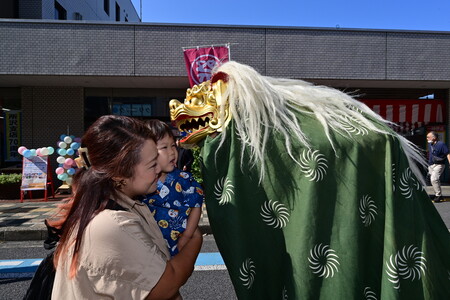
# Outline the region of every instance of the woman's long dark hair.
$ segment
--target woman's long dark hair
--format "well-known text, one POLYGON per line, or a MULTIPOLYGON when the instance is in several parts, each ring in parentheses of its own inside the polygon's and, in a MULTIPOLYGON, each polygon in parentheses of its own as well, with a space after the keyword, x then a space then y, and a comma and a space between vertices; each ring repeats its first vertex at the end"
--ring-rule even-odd
POLYGON ((82 138, 82 147, 87 147, 90 166, 88 169, 80 169, 73 177, 74 196, 66 205, 61 207, 62 216, 58 221, 49 222, 51 226, 62 228, 62 235, 55 253, 54 260, 55 267, 61 255, 65 255, 74 238, 75 243, 70 270, 70 278, 76 275, 78 255, 83 234, 87 226, 96 214, 104 210, 110 198, 117 196, 117 191, 114 186, 113 177, 132 178, 135 166, 141 161, 140 153, 145 140, 152 140, 156 142, 154 136, 145 124, 138 120, 122 116, 107 115, 101 117, 90 127, 82 138))

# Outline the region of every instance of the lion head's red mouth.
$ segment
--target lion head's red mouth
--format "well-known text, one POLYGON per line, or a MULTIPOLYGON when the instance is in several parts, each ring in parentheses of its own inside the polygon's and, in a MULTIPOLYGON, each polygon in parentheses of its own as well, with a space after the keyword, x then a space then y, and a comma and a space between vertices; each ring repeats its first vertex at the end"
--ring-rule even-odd
POLYGON ((200 132, 208 128, 210 120, 214 117, 212 113, 207 113, 201 116, 196 116, 194 117, 186 115, 181 115, 174 121, 179 130, 183 132, 187 133, 187 137, 180 141, 182 142, 188 139, 192 134, 200 132))

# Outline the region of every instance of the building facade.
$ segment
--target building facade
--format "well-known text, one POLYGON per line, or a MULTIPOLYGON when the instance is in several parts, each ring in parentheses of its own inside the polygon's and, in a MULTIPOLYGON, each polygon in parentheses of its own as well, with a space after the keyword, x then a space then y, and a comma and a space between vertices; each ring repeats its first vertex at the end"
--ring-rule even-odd
POLYGON ((251 66, 267 76, 301 79, 338 88, 353 94, 370 106, 371 101, 386 101, 375 104, 381 114, 401 124, 403 133, 424 146, 426 141, 422 133, 413 131, 435 125, 445 135, 448 131, 448 115, 450 83, 450 33, 441 32, 340 29, 246 26, 188 25, 137 23, 109 23, 44 20, 0 20, 0 100, 4 108, 21 111, 21 144, 31 148, 54 145, 60 135, 67 132, 80 137, 88 125, 101 115, 115 113, 118 105, 144 105, 150 110, 144 115, 136 115, 140 118, 158 118, 169 121, 168 102, 174 98, 182 100, 189 83, 183 59, 182 47, 231 43, 231 59, 251 66), (437 108, 441 110, 441 117, 430 117, 423 105, 430 105, 428 111, 435 116, 439 116, 437 108))
POLYGON ((0 18, 17 19, 38 19, 75 20, 79 21, 83 20, 96 21, 141 22, 135 8, 130 0, 2 0, 0 3, 0 18))

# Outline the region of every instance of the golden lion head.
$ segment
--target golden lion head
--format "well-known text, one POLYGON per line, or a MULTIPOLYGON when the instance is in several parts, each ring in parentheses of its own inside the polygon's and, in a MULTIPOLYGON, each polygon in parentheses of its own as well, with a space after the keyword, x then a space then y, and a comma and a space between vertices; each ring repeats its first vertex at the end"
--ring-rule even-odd
POLYGON ((221 132, 227 125, 231 118, 228 101, 223 96, 226 86, 223 80, 218 80, 214 82, 206 81, 187 90, 185 99, 183 103, 175 99, 171 100, 169 104, 170 110, 171 120, 174 121, 179 130, 187 133, 187 136, 180 141, 183 147, 188 148, 192 147, 204 139, 208 135, 217 132, 221 132))

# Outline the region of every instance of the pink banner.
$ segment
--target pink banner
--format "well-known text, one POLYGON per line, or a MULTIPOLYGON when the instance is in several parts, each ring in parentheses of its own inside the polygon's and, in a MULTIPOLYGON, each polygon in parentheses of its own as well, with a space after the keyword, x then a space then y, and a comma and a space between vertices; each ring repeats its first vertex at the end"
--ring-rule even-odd
POLYGON ((211 73, 214 68, 228 61, 229 59, 229 46, 212 46, 210 47, 198 48, 184 49, 184 56, 189 79, 191 87, 198 84, 211 79, 211 73))

